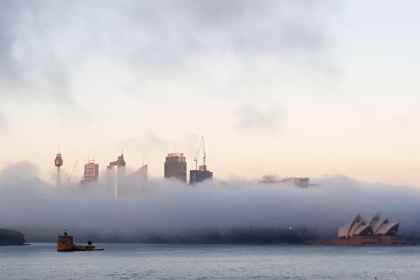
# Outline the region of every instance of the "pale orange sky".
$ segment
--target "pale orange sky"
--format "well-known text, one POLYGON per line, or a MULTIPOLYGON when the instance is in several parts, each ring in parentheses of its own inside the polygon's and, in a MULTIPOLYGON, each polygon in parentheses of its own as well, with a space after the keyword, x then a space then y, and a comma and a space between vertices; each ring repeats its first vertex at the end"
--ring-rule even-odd
POLYGON ((202 134, 206 138, 209 168, 220 178, 235 176, 257 178, 269 173, 283 176, 321 176, 331 174, 341 174, 364 180, 401 184, 420 185, 420 134, 419 87, 416 75, 419 71, 418 17, 412 13, 420 5, 416 2, 408 3, 397 17, 393 14, 395 6, 377 1, 344 1, 334 4, 326 1, 308 12, 298 4, 293 11, 297 19, 284 18, 282 12, 290 7, 275 1, 262 1, 257 11, 251 2, 240 4, 245 12, 239 16, 235 11, 216 1, 218 20, 198 8, 163 6, 139 4, 142 10, 153 9, 155 20, 138 20, 136 10, 127 15, 135 1, 127 1, 129 7, 117 7, 110 2, 102 5, 100 13, 106 17, 105 21, 85 17, 96 8, 95 1, 85 6, 77 1, 62 10, 51 4, 35 7, 11 7, 16 14, 1 24, 0 35, 7 39, 0 51, 2 77, 0 81, 0 124, 1 166, 27 159, 38 165, 44 177, 49 178, 53 171, 53 157, 59 149, 64 155, 66 173, 77 178, 81 176, 83 163, 93 156, 103 167, 123 150, 131 169, 148 162, 153 176, 162 176, 165 153, 177 151, 186 153, 190 168, 202 134), (60 19, 59 14, 68 9, 73 11, 60 19), (285 28, 277 26, 280 19, 286 21, 285 28), (379 2, 382 10, 375 9, 379 2))

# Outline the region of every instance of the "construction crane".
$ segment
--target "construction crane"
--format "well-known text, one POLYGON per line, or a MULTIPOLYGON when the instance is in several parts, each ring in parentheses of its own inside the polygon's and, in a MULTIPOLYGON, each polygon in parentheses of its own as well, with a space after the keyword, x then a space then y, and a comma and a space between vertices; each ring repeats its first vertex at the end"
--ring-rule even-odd
POLYGON ((206 169, 206 158, 205 141, 204 136, 201 136, 201 138, 200 145, 195 157, 194 156, 195 170, 201 169, 206 169), (198 159, 199 155, 202 151, 203 155, 202 160, 202 165, 198 166, 198 159))
POLYGON ((200 146, 195 158, 194 157, 195 165, 195 170, 190 170, 190 184, 193 185, 202 182, 206 180, 211 180, 213 177, 213 172, 207 169, 205 142, 205 140, 203 136, 202 135, 200 143, 200 146), (198 158, 201 153, 202 153, 202 164, 198 166, 198 158))
POLYGON ((205 141, 204 136, 202 136, 201 139, 201 143, 203 151, 203 162, 201 167, 200 165, 200 169, 206 170, 206 156, 205 141))

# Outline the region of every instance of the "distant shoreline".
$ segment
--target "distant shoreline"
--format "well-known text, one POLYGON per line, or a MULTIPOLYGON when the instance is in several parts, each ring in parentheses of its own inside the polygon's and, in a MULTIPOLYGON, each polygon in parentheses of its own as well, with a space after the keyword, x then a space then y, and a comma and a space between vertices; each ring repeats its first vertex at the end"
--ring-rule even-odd
POLYGON ((23 246, 27 244, 25 239, 24 234, 18 231, 7 229, 0 229, 0 246, 23 246))

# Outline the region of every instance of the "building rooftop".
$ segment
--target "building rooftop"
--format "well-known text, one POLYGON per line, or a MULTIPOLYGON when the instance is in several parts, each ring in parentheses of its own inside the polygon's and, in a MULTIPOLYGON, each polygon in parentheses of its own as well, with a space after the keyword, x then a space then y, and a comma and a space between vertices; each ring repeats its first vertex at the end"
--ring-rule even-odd
POLYGON ((166 158, 167 159, 174 159, 182 161, 185 161, 186 159, 183 153, 169 153, 166 158))
POLYGON ((377 236, 394 235, 398 233, 399 227, 399 223, 391 223, 388 219, 384 219, 377 213, 368 223, 361 215, 357 215, 353 220, 351 224, 346 225, 339 228, 337 234, 339 238, 344 239, 356 237, 361 236, 377 236))

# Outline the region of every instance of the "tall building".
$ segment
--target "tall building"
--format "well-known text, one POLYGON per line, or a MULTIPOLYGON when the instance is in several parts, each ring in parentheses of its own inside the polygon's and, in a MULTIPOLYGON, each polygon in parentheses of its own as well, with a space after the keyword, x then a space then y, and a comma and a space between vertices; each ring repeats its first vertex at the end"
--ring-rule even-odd
POLYGON ((189 181, 191 185, 199 183, 207 180, 211 180, 213 177, 213 172, 207 170, 206 159, 207 159, 206 155, 205 142, 204 137, 201 137, 201 142, 200 147, 198 152, 199 154, 201 150, 202 152, 202 166, 201 164, 198 168, 198 160, 196 156, 194 160, 195 162, 195 170, 190 170, 190 181, 189 181))
POLYGON ((116 161, 111 161, 107 167, 107 170, 113 175, 114 175, 114 169, 116 166, 117 170, 116 176, 113 176, 114 191, 114 199, 117 200, 119 196, 119 185, 122 180, 125 176, 125 172, 126 162, 122 153, 120 156, 119 155, 116 161))
POLYGON ((164 166, 164 177, 167 178, 175 178, 181 181, 186 183, 187 181, 187 165, 185 156, 181 153, 169 153, 166 158, 166 160, 164 166))
POLYGON ((285 184, 294 186, 302 188, 307 188, 312 185, 310 183, 310 178, 306 177, 292 177, 280 178, 274 175, 266 175, 265 174, 259 182, 259 183, 266 184, 285 184))
POLYGON ((282 180, 281 183, 294 185, 294 186, 302 188, 308 188, 310 185, 310 178, 304 177, 290 177, 282 180))
POLYGON ((59 187, 61 186, 61 167, 62 167, 64 162, 63 161, 62 155, 61 153, 57 153, 54 162, 54 164, 57 169, 56 182, 56 186, 59 187))
POLYGON ((114 161, 110 162, 108 168, 116 167, 119 168, 124 168, 126 166, 126 162, 124 158, 124 155, 122 154, 119 156, 118 156, 116 161, 114 161))
POLYGON ((83 184, 95 182, 98 180, 99 174, 99 164, 98 164, 93 161, 90 161, 84 165, 84 173, 83 178, 81 182, 83 184))
POLYGON ((202 165, 196 170, 190 170, 190 184, 194 184, 202 182, 207 180, 211 180, 213 177, 213 172, 212 172, 208 170, 207 169, 206 165, 202 165))

